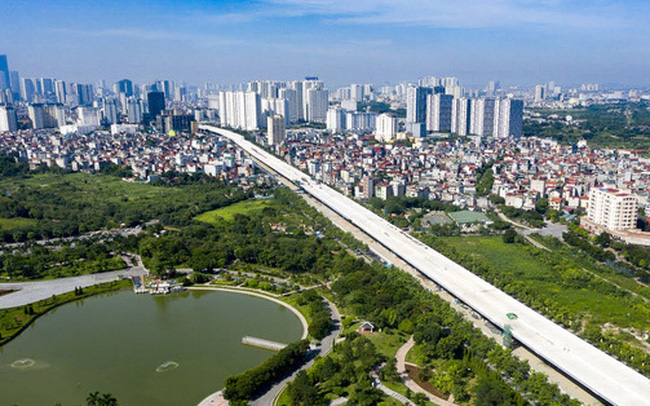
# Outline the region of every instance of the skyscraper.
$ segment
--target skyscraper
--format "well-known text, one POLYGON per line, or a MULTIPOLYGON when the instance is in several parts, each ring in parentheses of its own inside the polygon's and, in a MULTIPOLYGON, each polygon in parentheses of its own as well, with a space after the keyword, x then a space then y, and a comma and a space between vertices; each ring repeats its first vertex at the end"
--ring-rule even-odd
POLYGON ((333 132, 339 132, 343 131, 346 127, 346 117, 345 110, 338 108, 331 108, 327 110, 326 127, 327 129, 333 132))
POLYGON ((259 128, 259 122, 261 115, 261 104, 259 96, 256 92, 248 91, 221 91, 219 94, 219 113, 220 123, 222 126, 246 130, 254 130, 259 128))
POLYGON ((328 91, 323 89, 311 88, 306 91, 306 120, 310 122, 320 122, 324 123, 326 120, 326 116, 328 108, 328 91))
POLYGON ((20 95, 20 79, 19 72, 17 71, 10 71, 10 87, 13 94, 14 100, 18 100, 21 98, 20 95))
POLYGON ((16 112, 13 106, 7 105, 0 105, 0 132, 9 131, 17 131, 17 119, 16 112))
POLYGON ((152 91, 147 94, 148 110, 149 114, 152 119, 159 115, 165 108, 165 96, 163 92, 159 91, 152 91))
POLYGON ((451 132, 460 135, 466 135, 470 133, 471 114, 473 101, 467 98, 454 98, 452 105, 452 113, 451 132))
POLYGON ((129 97, 133 95, 133 84, 131 80, 125 79, 123 79, 117 82, 117 93, 122 93, 126 95, 126 97, 129 97))
POLYGON ((10 87, 10 77, 8 63, 6 55, 0 55, 0 90, 9 89, 10 87))
POLYGON ((470 130, 471 134, 485 136, 489 136, 493 135, 495 124, 495 106, 496 100, 493 98, 476 99, 472 106, 471 117, 471 128, 470 130))
POLYGON ((94 94, 93 85, 89 84, 83 84, 73 83, 71 87, 72 93, 71 91, 72 102, 77 106, 89 106, 93 104, 94 98, 94 94))
POLYGON ((535 88, 534 99, 535 103, 539 103, 543 101, 546 98, 545 89, 544 85, 539 84, 535 86, 535 88))
POLYGON ((34 98, 35 90, 35 86, 33 80, 28 78, 22 78, 21 83, 22 83, 21 90, 21 97, 24 101, 28 102, 32 102, 34 98))
POLYGON ((397 131, 397 119, 391 114, 384 113, 377 116, 376 123, 376 137, 381 140, 385 142, 391 141, 396 137, 397 131))
POLYGON ((289 88, 282 88, 278 90, 278 97, 286 99, 288 104, 288 116, 287 118, 289 122, 296 122, 299 118, 299 111, 301 107, 299 109, 297 90, 289 88))
POLYGON ((66 83, 62 80, 56 80, 54 84, 55 90, 55 94, 57 103, 65 104, 67 100, 67 94, 66 83))
POLYGON ((452 112, 452 108, 453 96, 439 93, 437 94, 431 94, 427 96, 426 123, 427 131, 442 132, 451 132, 452 112))
POLYGON ((407 90, 407 100, 406 123, 426 123, 426 107, 427 95, 432 94, 433 90, 432 89, 419 86, 409 86, 407 90))
POLYGON ((497 99, 495 103, 494 116, 494 136, 499 138, 514 137, 521 137, 523 126, 523 109, 524 105, 522 100, 508 99, 497 99))
POLYGON ((269 146, 281 145, 284 142, 286 130, 285 123, 286 118, 281 115, 275 115, 267 117, 267 138, 268 136, 267 142, 269 146))
POLYGON ((102 101, 102 107, 101 111, 103 120, 106 124, 113 124, 118 122, 118 102, 115 98, 108 99, 104 98, 102 101))

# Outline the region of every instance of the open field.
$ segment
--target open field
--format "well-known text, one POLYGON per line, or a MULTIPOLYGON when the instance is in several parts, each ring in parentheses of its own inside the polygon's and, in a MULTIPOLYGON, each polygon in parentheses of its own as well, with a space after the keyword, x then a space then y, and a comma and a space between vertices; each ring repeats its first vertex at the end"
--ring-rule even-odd
POLYGON ((269 200, 251 200, 253 199, 239 202, 217 209, 203 213, 195 217, 196 220, 208 223, 213 225, 221 221, 232 221, 236 214, 246 215, 260 211, 266 207, 270 207, 273 203, 269 200))
POLYGON ((5 191, 0 198, 0 236, 2 241, 10 242, 75 235, 81 233, 103 229, 118 228, 123 225, 131 226, 155 219, 171 225, 182 225, 196 215, 243 199, 245 193, 235 188, 213 183, 168 186, 126 182, 114 176, 104 175, 43 173, 29 176, 16 176, 0 180, 0 190, 5 191))
POLYGON ((483 260, 500 272, 506 273, 528 286, 540 297, 554 301, 584 318, 599 324, 608 322, 624 327, 647 328, 650 317, 650 307, 641 305, 640 300, 634 300, 628 295, 613 292, 598 284, 594 286, 588 282, 594 277, 579 267, 571 258, 553 258, 555 253, 545 253, 516 244, 505 244, 499 236, 473 236, 469 237, 449 237, 441 239, 463 254, 483 260))

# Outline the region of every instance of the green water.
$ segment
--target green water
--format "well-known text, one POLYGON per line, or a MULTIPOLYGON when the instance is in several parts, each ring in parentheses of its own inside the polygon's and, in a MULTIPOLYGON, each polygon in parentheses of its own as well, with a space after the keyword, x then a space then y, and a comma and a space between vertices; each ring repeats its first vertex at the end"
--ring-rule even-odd
POLYGON ((80 405, 89 393, 95 391, 112 393, 122 406, 173 405, 195 405, 208 395, 224 386, 225 378, 255 366, 271 356, 271 352, 241 345, 241 337, 248 335, 288 343, 299 339, 302 332, 301 324, 295 315, 282 306, 259 298, 229 292, 185 292, 167 296, 136 295, 128 290, 94 297, 62 306, 39 319, 16 339, 0 349, 0 405, 42 406, 60 403, 64 406, 80 405), (22 369, 14 362, 25 359, 34 360, 35 364, 26 368, 32 361, 25 361, 22 369))

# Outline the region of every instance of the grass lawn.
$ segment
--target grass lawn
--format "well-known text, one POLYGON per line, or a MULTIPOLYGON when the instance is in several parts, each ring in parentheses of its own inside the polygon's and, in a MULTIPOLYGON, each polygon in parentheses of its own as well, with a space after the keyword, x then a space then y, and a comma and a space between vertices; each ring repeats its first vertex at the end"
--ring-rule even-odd
POLYGON ((224 207, 203 213, 195 217, 196 220, 212 224, 217 224, 222 221, 232 221, 235 215, 238 214, 246 215, 252 213, 260 211, 264 208, 273 205, 272 201, 268 200, 258 200, 251 199, 243 201, 224 207))
POLYGON ((621 296, 608 294, 592 287, 569 286, 563 282, 563 269, 572 268, 578 273, 593 278, 593 276, 584 271, 572 258, 562 257, 561 269, 556 268, 558 253, 549 253, 536 249, 530 249, 518 244, 505 244, 499 236, 467 236, 465 237, 447 237, 441 239, 461 253, 482 259, 500 272, 508 273, 532 288, 540 298, 548 299, 591 319, 600 324, 608 322, 624 327, 631 326, 642 329, 647 329, 650 318, 650 306, 645 305, 638 299, 634 299, 629 295, 621 296))
POLYGON ((0 229, 6 229, 10 230, 15 229, 25 229, 34 227, 38 224, 38 220, 34 219, 17 217, 15 218, 0 218, 0 229))
POLYGON ((377 351, 388 358, 394 358, 397 351, 408 339, 407 335, 396 330, 392 330, 390 334, 382 332, 380 333, 365 335, 376 347, 377 351))

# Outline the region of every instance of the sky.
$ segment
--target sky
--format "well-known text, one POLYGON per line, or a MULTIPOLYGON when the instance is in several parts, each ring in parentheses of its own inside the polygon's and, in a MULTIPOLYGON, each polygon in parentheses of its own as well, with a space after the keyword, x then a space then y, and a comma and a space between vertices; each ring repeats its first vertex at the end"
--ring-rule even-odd
POLYGON ((499 80, 502 84, 528 86, 553 80, 560 84, 605 83, 638 86, 650 86, 650 0, 259 0, 255 1, 197 0, 0 0, 0 54, 7 54, 11 70, 18 70, 22 77, 54 77, 70 81, 93 83, 102 78, 110 82, 127 77, 139 83, 160 79, 167 79, 199 85, 207 81, 218 84, 231 84, 256 79, 289 80, 318 75, 330 88, 355 83, 392 84, 425 76, 457 76, 463 85, 480 86, 491 80, 499 80))

